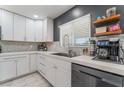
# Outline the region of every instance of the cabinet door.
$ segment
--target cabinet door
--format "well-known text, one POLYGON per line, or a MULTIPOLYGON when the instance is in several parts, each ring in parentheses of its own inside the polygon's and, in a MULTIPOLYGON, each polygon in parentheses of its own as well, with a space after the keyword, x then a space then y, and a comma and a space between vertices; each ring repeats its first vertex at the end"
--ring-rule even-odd
POLYGON ((28 19, 27 17, 26 22, 26 41, 35 41, 35 37, 34 24, 34 20, 28 19))
POLYGON ((17 76, 19 76, 29 73, 29 61, 26 60, 26 57, 22 58, 18 58, 16 59, 17 63, 17 76))
POLYGON ((43 40, 44 42, 47 41, 47 19, 44 19, 43 22, 43 40))
POLYGON ((42 24, 43 26, 42 21, 38 20, 36 20, 35 23, 35 27, 36 39, 37 42, 42 42, 43 40, 43 31, 42 24))
POLYGON ((54 87, 56 83, 55 84, 56 79, 55 78, 55 74, 56 70, 54 66, 52 66, 48 65, 49 70, 47 72, 47 79, 54 87))
POLYGON ((55 78, 56 82, 55 86, 58 87, 71 87, 71 71, 69 71, 60 67, 57 67, 56 72, 56 80, 55 78))
POLYGON ((31 54, 30 57, 30 70, 31 72, 35 72, 37 69, 37 68, 36 55, 37 54, 31 54))
POLYGON ((55 77, 55 86, 58 87, 70 87, 71 85, 71 63, 63 60, 57 59, 54 58, 54 61, 56 66, 56 70, 55 74, 56 72, 55 77))
POLYGON ((52 42, 53 40, 53 20, 52 19, 48 19, 47 22, 47 41, 52 42))
POLYGON ((37 65, 38 69, 38 72, 47 79, 46 75, 47 77, 47 66, 46 62, 47 64, 46 57, 42 55, 38 55, 37 58, 38 59, 37 62, 38 67, 37 65))
POLYGON ((47 57, 47 62, 46 60, 47 64, 47 80, 54 86, 55 86, 55 82, 56 80, 55 75, 56 77, 55 73, 56 75, 56 67, 54 63, 54 59, 49 57, 47 57))
POLYGON ((43 20, 43 41, 51 41, 49 42, 53 41, 53 20, 49 18, 47 18, 43 20))
POLYGON ((14 40, 19 41, 24 41, 25 39, 25 34, 26 22, 25 17, 24 17, 14 14, 14 40))
POLYGON ((16 77, 16 62, 12 60, 7 61, 1 62, 0 63, 0 81, 2 81, 10 79, 16 77))
POLYGON ((13 14, 9 12, 2 10, 1 15, 1 22, 2 36, 2 40, 13 40, 13 14))

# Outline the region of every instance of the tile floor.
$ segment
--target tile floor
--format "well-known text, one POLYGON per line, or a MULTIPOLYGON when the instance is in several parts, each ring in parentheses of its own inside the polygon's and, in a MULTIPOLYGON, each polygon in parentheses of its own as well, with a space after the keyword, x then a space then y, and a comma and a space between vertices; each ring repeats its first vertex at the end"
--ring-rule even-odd
POLYGON ((11 81, 5 82, 7 83, 0 84, 0 87, 51 87, 51 86, 48 82, 48 81, 43 78, 45 77, 43 77, 38 73, 35 73, 22 77, 19 78, 11 81))

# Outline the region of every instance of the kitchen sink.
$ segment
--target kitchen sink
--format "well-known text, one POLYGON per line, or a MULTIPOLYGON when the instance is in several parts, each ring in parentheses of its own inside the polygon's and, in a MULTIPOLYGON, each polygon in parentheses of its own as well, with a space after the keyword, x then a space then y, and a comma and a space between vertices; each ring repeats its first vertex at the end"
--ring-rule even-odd
POLYGON ((52 53, 52 55, 62 56, 66 57, 70 57, 71 59, 71 56, 67 53, 52 53))

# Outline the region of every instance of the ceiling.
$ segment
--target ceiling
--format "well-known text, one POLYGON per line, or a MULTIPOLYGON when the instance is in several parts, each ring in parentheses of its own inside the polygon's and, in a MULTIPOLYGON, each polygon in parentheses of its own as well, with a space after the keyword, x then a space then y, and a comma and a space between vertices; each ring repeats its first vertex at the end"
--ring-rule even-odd
POLYGON ((9 11, 23 15, 34 19, 42 19, 46 17, 48 17, 53 18, 53 19, 62 14, 73 7, 75 5, 0 5, 0 8, 5 9, 9 11), (38 18, 34 18, 33 15, 38 15, 38 18))

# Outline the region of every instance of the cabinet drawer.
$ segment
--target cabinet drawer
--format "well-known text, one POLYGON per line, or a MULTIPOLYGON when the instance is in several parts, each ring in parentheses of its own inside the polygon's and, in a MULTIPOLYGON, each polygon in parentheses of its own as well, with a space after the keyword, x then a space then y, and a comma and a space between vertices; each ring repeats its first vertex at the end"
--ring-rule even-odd
POLYGON ((47 69, 45 65, 41 63, 38 65, 38 70, 41 74, 46 76, 46 70, 47 72, 46 68, 47 69))
POLYGON ((21 55, 17 56, 11 55, 13 56, 6 56, 0 57, 0 61, 13 60, 15 60, 26 57, 26 55, 21 55))
POLYGON ((47 75, 46 70, 45 68, 44 68, 39 68, 38 71, 40 74, 46 78, 46 73, 47 75))
POLYGON ((71 63, 63 60, 60 60, 56 59, 55 63, 56 61, 56 66, 59 67, 63 68, 64 69, 70 70, 71 68, 71 63))
POLYGON ((41 63, 39 63, 38 68, 39 69, 46 69, 46 65, 45 65, 41 63))
POLYGON ((38 56, 38 65, 40 63, 46 65, 46 57, 39 55, 38 56))
POLYGON ((39 62, 39 66, 43 67, 47 67, 45 66, 47 65, 41 62, 39 62))

